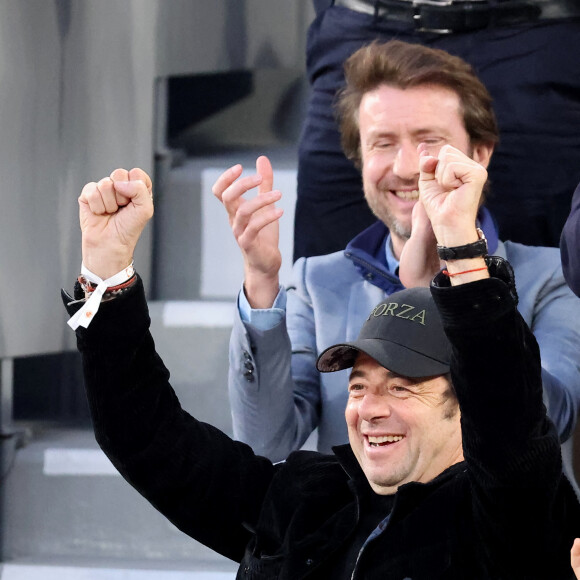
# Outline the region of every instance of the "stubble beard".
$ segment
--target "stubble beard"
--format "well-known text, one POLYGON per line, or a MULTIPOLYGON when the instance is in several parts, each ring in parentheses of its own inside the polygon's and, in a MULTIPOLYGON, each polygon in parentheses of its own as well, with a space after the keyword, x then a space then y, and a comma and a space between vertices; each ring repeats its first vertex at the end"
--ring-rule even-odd
POLYGON ((402 239, 404 242, 408 241, 411 235, 411 226, 404 224, 395 217, 386 205, 381 203, 380 196, 385 196, 390 195, 390 192, 378 191, 372 195, 367 194, 365 189, 365 197, 368 205, 374 215, 387 226, 391 234, 402 239))

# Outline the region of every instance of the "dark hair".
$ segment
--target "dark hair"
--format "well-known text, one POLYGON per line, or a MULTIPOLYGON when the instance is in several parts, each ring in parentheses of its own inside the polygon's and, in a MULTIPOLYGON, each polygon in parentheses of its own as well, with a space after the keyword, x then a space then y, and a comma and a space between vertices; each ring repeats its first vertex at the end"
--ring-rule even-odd
POLYGON ((461 59, 441 50, 395 40, 384 43, 375 42, 359 49, 348 58, 344 66, 346 82, 345 88, 339 93, 336 105, 339 118, 342 145, 346 156, 360 166, 361 157, 358 113, 362 96, 384 84, 403 89, 431 84, 446 87, 453 91, 459 96, 463 117, 463 123, 473 146, 480 144, 495 145, 500 140, 490 94, 475 74, 471 66, 461 59))
POLYGON ((456 414, 459 409, 459 405, 457 396, 454 385, 451 378, 451 373, 445 373, 444 378, 448 380, 448 385, 446 389, 442 394, 442 406, 449 402, 444 412, 443 418, 447 420, 453 418, 456 414))

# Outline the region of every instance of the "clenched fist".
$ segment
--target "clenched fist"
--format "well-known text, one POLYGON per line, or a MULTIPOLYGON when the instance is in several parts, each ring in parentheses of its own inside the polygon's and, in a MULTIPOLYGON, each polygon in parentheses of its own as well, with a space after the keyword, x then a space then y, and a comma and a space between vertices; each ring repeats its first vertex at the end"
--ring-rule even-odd
POLYGON ((420 197, 439 244, 451 247, 474 242, 478 239, 475 227, 475 222, 483 188, 487 180, 487 171, 482 165, 459 150, 449 145, 442 147, 437 157, 429 156, 423 143, 419 148, 421 152, 419 185, 420 197))
POLYGON ((82 253, 84 266, 102 279, 107 279, 125 268, 131 263, 137 242, 146 224, 153 215, 152 182, 149 176, 142 169, 134 168, 129 171, 122 169, 117 169, 108 177, 101 179, 98 183, 92 182, 85 185, 78 200, 80 223, 82 234, 82 253))

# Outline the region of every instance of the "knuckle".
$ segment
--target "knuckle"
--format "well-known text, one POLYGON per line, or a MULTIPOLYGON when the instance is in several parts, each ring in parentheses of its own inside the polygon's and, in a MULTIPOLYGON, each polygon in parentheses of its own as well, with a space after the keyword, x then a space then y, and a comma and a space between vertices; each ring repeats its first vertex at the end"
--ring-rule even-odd
POLYGON ((116 168, 116 169, 112 171, 109 177, 110 179, 115 180, 127 180, 128 174, 129 172, 123 168, 116 168))
POLYGON ((84 198, 88 195, 90 191, 94 190, 97 186, 96 182, 90 182, 85 185, 81 191, 81 193, 79 199, 84 198))
POLYGON ((222 197, 226 190, 221 179, 219 179, 213 184, 211 189, 214 196, 221 200, 222 197))
POLYGON ((89 203, 93 203, 98 200, 100 200, 101 196, 100 192, 97 186, 95 186, 95 187, 88 190, 85 195, 86 198, 89 203))
POLYGON ((112 180, 108 177, 105 177, 98 181, 97 187, 100 189, 104 189, 108 188, 112 184, 112 180))
POLYGON ((249 203, 240 204, 240 205, 235 212, 236 218, 247 220, 253 213, 253 211, 252 204, 248 202, 249 203))
POLYGON ((245 228, 241 227, 239 224, 234 221, 232 224, 232 232, 239 245, 241 241, 244 238, 245 228))
POLYGON ((227 207, 225 208, 229 208, 233 201, 233 197, 230 192, 226 190, 226 191, 221 194, 221 199, 222 203, 227 207))

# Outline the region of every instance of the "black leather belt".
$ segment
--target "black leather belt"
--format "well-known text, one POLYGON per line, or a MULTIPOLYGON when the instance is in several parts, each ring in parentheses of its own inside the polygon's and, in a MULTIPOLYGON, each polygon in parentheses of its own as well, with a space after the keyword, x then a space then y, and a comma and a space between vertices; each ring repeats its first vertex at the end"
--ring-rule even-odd
MULTIPOLYGON (((377 0, 335 0, 334 5, 375 16, 382 19, 412 23, 418 32, 428 32, 442 34, 471 31, 488 27, 512 25, 546 18, 580 16, 580 8, 570 11, 569 6, 575 4, 560 0, 562 10, 554 10, 553 3, 549 2, 550 10, 544 11, 539 3, 518 0, 377 0)), ((554 4, 559 5, 558 0, 554 4)))

